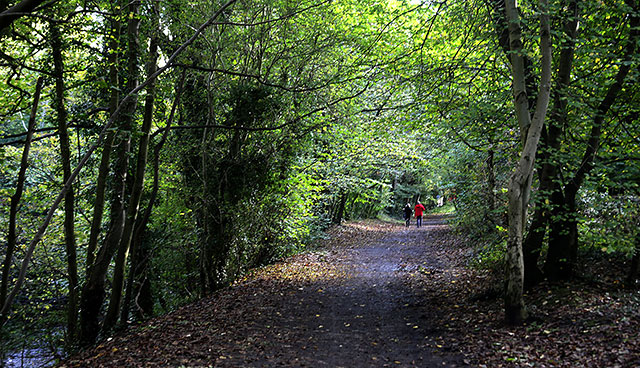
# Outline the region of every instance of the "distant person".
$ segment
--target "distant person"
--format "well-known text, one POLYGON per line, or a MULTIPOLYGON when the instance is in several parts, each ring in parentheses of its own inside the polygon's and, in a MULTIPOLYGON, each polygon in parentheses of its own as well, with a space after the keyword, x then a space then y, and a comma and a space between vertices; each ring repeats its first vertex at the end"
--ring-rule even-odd
POLYGON ((403 210, 403 218, 405 219, 406 227, 409 227, 410 222, 413 212, 410 203, 407 203, 403 210))
POLYGON ((418 228, 421 227, 422 223, 422 218, 424 210, 425 212, 425 207, 418 201, 414 208, 415 212, 416 222, 418 228))

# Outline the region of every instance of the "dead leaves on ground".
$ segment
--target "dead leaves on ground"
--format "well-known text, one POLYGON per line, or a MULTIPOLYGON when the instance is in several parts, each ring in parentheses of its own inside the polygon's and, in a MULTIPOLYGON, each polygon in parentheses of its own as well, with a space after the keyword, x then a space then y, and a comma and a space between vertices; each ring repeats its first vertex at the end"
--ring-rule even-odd
MULTIPOLYGON (((640 292, 623 290, 615 280, 621 276, 602 278, 610 283, 579 281, 561 285, 545 283, 527 293, 525 301, 533 320, 523 327, 508 327, 503 324, 502 300, 500 296, 500 280, 490 273, 470 269, 464 266, 471 254, 464 239, 446 231, 436 235, 437 239, 428 246, 432 248, 434 257, 444 259, 444 267, 433 269, 421 268, 420 273, 408 275, 406 280, 421 296, 426 306, 434 312, 439 335, 435 344, 438 348, 463 352, 469 362, 480 367, 640 367, 640 292)), ((610 275, 625 269, 618 264, 599 271, 610 275)))
MULTIPOLYGON (((413 293, 412 299, 403 302, 405 309, 423 317, 419 320, 407 320, 404 333, 421 333, 424 349, 464 355, 464 363, 481 367, 640 367, 640 293, 619 289, 609 278, 607 283, 577 282, 567 285, 544 284, 527 294, 526 303, 535 320, 522 327, 514 328, 503 326, 499 281, 488 272, 469 269, 467 265, 473 253, 466 238, 453 234, 442 222, 434 221, 419 229, 378 222, 360 222, 332 228, 327 239, 316 245, 316 250, 292 257, 280 263, 255 270, 228 288, 212 296, 136 327, 66 361, 62 366, 73 367, 259 366, 313 366, 320 363, 313 358, 326 342, 320 337, 372 327, 381 329, 367 320, 367 308, 377 308, 366 302, 357 302, 349 307, 350 318, 339 323, 326 317, 335 310, 335 290, 346 285, 366 271, 366 265, 356 273, 354 265, 356 255, 366 252, 374 242, 394 258, 389 273, 401 277, 404 287, 413 293)), ((353 361, 364 366, 424 366, 425 362, 412 360, 404 361, 370 353, 366 358, 354 355, 353 361)), ((387 339, 383 335, 364 344, 373 349, 401 349, 397 337, 387 339)), ((607 273, 616 265, 606 265, 607 273)), ((336 365, 337 360, 322 363, 336 365)), ((361 354, 371 352, 363 348, 361 354)))

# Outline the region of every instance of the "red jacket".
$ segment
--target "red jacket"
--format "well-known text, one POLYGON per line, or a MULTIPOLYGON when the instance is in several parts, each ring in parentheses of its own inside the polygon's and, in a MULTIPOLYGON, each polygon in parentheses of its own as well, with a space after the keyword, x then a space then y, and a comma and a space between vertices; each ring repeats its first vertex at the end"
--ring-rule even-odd
POLYGON ((416 204, 414 209, 415 211, 415 215, 416 217, 424 215, 423 214, 423 210, 424 212, 425 208, 422 204, 418 203, 419 204, 416 204))

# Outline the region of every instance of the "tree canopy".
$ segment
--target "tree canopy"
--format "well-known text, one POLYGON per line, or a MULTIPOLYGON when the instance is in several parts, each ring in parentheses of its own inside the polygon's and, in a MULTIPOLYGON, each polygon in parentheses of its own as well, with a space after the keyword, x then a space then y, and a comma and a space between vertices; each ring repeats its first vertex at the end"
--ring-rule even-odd
POLYGON ((133 1, 55 2, 0 1, 0 237, 2 264, 0 295, 2 338, 11 350, 20 338, 15 332, 34 322, 34 340, 45 338, 69 352, 97 341, 133 320, 146 319, 223 288, 253 268, 301 251, 331 225, 362 218, 399 218, 406 202, 437 206, 439 197, 456 209, 452 222, 477 242, 479 265, 504 273, 506 321, 518 324, 528 317, 522 291, 544 279, 570 283, 583 254, 615 253, 632 260, 626 284, 637 288, 640 258, 639 207, 640 5, 637 0, 515 2, 511 0, 418 1, 400 0, 261 0, 133 1))

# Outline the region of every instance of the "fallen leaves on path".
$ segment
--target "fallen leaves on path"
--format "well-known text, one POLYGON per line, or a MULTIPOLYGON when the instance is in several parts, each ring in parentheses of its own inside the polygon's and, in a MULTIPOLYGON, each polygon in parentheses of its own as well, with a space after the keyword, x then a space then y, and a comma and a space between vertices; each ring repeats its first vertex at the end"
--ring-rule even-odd
POLYGON ((230 287, 202 300, 130 329, 64 362, 64 367, 163 367, 316 366, 379 367, 393 366, 418 367, 442 366, 517 367, 640 367, 640 343, 638 337, 640 317, 640 294, 615 287, 615 283, 574 282, 568 285, 541 285, 526 295, 527 305, 537 320, 522 327, 506 327, 502 322, 502 306, 497 279, 487 271, 474 270, 467 266, 474 253, 468 240, 454 233, 438 218, 428 218, 421 229, 380 222, 359 222, 333 228, 326 239, 315 246, 314 250, 253 271, 230 287))

